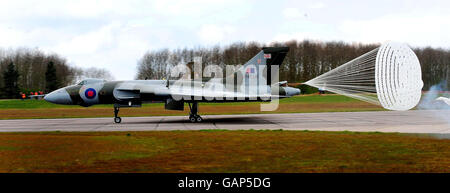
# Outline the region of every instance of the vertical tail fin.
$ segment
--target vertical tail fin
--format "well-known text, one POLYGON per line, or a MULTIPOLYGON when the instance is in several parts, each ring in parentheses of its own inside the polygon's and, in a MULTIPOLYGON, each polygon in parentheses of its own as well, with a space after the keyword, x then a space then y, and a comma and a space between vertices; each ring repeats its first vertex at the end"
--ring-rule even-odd
MULTIPOLYGON (((271 70, 271 67, 272 65, 276 65, 280 66, 284 60, 284 59, 286 55, 289 50, 289 47, 265 47, 263 48, 264 56, 266 59, 267 72, 267 76, 266 81, 267 79, 267 85, 270 85, 273 74, 271 70)), ((277 76, 278 76, 278 74, 274 74, 277 76)))
POLYGON ((237 92, 252 93, 270 93, 270 87, 272 84, 272 80, 277 81, 279 76, 277 72, 272 72, 271 65, 281 65, 289 49, 288 47, 264 47, 262 50, 247 62, 231 75, 227 76, 224 81, 227 85, 226 87, 237 92), (234 86, 230 85, 233 84, 234 86))
POLYGON ((260 80, 265 80, 267 85, 270 85, 272 76, 277 74, 272 73, 271 66, 274 65, 281 65, 286 55, 289 50, 289 47, 264 47, 261 51, 246 63, 243 66, 239 71, 246 76, 250 76, 254 75, 256 77, 260 80))

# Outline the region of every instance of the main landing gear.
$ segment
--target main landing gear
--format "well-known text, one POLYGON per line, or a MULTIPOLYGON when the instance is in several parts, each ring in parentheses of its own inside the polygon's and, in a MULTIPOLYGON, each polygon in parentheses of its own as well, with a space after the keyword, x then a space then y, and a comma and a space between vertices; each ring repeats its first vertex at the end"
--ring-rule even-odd
POLYGON ((197 114, 198 112, 198 103, 196 102, 192 102, 192 104, 190 103, 188 103, 190 110, 189 120, 193 123, 198 122, 202 122, 203 120, 201 116, 197 114))
POLYGON ((116 105, 115 103, 114 108, 114 114, 115 118, 114 116, 114 122, 117 123, 121 123, 121 117, 118 117, 119 109, 119 105, 116 105))
MULTIPOLYGON (((193 103, 188 103, 190 110, 189 120, 193 123, 198 123, 203 121, 202 117, 199 115, 198 114, 198 103, 196 102, 191 102, 193 103)), ((117 123, 121 123, 121 117, 118 117, 119 110, 119 106, 120 105, 116 104, 114 106, 114 122, 117 123)))

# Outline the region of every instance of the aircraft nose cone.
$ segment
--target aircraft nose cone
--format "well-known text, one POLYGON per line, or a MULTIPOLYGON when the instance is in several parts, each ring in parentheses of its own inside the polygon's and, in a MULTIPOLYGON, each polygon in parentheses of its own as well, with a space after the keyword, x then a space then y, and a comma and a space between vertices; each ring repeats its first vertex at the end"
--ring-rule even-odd
POLYGON ((72 101, 68 92, 63 88, 60 89, 56 90, 48 94, 44 97, 44 101, 45 100, 52 103, 59 104, 65 104, 67 105, 72 104, 72 101))

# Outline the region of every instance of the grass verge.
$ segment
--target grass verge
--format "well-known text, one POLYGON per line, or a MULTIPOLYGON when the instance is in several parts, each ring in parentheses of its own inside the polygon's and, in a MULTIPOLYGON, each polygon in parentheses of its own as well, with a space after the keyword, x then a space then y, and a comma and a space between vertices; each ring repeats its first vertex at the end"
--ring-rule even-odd
POLYGON ((257 130, 248 131, 207 130, 203 131, 161 131, 139 132, 54 132, 32 133, 0 133, 0 172, 450 172, 450 139, 440 139, 419 135, 410 135, 391 133, 355 133, 351 132, 283 131, 257 130))

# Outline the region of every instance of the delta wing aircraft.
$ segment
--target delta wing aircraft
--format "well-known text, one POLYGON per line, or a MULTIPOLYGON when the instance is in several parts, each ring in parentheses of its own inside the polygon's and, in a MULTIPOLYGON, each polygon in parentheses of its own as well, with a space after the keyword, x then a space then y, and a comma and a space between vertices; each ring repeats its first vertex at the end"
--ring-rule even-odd
MULTIPOLYGON (((281 65, 289 49, 288 47, 265 47, 256 55, 246 63, 231 74, 227 75, 223 78, 219 75, 224 72, 215 72, 213 67, 208 69, 213 73, 207 71, 207 67, 205 67, 206 75, 212 78, 207 78, 201 76, 192 80, 189 76, 175 80, 140 80, 118 81, 107 81, 99 79, 87 79, 82 81, 77 84, 58 89, 50 93, 44 97, 45 100, 52 103, 68 105, 80 105, 86 107, 98 104, 114 104, 114 123, 120 123, 121 119, 118 115, 120 107, 141 107, 142 103, 157 102, 164 102, 166 110, 184 110, 184 103, 188 103, 190 110, 189 120, 192 122, 203 122, 202 117, 198 115, 198 102, 235 102, 258 101, 264 102, 289 97, 300 94, 300 89, 288 87, 286 81, 278 82, 278 66, 281 65)), ((179 77, 192 74, 189 70, 176 73, 176 68, 172 68, 171 75, 179 77)))

